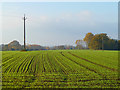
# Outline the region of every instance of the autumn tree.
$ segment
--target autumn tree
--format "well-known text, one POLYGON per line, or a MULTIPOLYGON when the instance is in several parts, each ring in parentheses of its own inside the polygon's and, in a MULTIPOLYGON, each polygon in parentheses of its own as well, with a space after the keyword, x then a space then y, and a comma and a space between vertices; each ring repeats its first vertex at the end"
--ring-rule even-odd
POLYGON ((75 44, 77 45, 76 48, 79 49, 85 49, 86 47, 86 42, 82 40, 76 40, 75 44))
POLYGON ((120 40, 110 39, 107 35, 106 33, 97 34, 93 35, 92 33, 87 33, 84 39, 83 39, 86 43, 87 41, 88 47, 89 49, 102 50, 118 50, 119 49, 120 51, 120 40))
POLYGON ((102 34, 98 34, 94 35, 89 44, 89 48, 92 49, 94 49, 99 50, 108 48, 108 44, 109 38, 106 33, 100 33, 102 34))
POLYGON ((88 48, 89 46, 91 41, 94 35, 93 34, 89 32, 89 34, 88 32, 83 40, 88 44, 88 48))

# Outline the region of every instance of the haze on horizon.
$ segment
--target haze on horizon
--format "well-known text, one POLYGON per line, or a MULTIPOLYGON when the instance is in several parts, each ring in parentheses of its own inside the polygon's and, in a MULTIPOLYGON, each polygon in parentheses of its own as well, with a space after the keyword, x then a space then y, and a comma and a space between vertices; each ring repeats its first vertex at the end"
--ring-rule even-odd
POLYGON ((94 34, 101 33, 107 33, 109 37, 114 39, 118 39, 118 3, 116 2, 30 2, 16 3, 10 2, 12 3, 2 3, 2 14, 1 12, 2 20, 2 42, 0 42, 1 43, 6 44, 14 40, 16 40, 20 42, 20 44, 23 44, 23 22, 22 18, 24 14, 25 13, 27 17, 26 24, 26 42, 29 44, 38 44, 44 46, 66 45, 75 45, 75 41, 79 39, 83 39, 85 37, 86 33, 91 32, 94 34))

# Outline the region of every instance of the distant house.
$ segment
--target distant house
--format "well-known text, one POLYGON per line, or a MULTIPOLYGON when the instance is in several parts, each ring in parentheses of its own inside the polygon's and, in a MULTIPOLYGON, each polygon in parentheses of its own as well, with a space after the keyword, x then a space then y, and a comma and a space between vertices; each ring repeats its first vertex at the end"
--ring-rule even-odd
POLYGON ((28 45, 25 47, 29 50, 41 50, 42 48, 42 46, 34 44, 32 45, 28 45))

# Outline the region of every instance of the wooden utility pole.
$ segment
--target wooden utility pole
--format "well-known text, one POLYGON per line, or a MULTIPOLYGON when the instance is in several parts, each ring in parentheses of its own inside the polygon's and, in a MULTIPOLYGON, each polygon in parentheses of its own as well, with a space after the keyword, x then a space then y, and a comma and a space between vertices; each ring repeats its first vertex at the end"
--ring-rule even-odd
POLYGON ((24 22, 24 50, 26 50, 26 40, 25 29, 25 20, 28 18, 25 17, 25 13, 23 18, 24 22))

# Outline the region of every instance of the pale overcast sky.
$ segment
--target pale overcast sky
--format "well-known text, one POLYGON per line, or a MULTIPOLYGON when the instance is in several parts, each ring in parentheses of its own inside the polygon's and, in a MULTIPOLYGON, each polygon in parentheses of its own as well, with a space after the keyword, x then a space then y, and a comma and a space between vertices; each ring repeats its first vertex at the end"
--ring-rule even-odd
POLYGON ((82 39, 84 38, 86 33, 91 32, 94 34, 101 33, 107 33, 109 37, 116 39, 118 38, 118 3, 116 2, 55 2, 31 2, 24 3, 26 2, 20 3, 15 3, 11 2, 13 3, 2 3, 2 13, 0 14, 2 17, 2 43, 6 44, 7 43, 11 42, 13 40, 18 40, 22 45, 23 43, 23 22, 22 18, 24 14, 25 13, 28 19, 26 21, 26 27, 27 41, 25 41, 29 44, 38 44, 44 46, 65 45, 75 45, 75 41, 78 39, 82 39))

